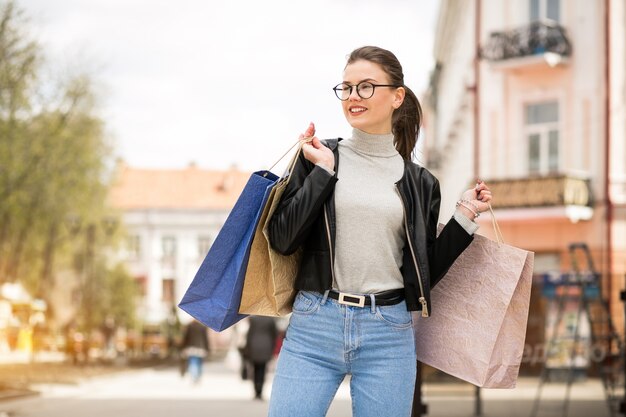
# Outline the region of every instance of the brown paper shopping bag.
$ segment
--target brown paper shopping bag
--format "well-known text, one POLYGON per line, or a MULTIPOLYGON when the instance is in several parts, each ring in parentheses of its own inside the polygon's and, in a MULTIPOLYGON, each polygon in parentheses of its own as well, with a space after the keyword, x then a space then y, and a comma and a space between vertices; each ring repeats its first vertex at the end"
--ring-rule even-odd
POLYGON ((288 256, 281 255, 272 249, 269 243, 268 224, 290 179, 293 169, 301 151, 303 140, 288 167, 287 172, 278 182, 271 191, 266 205, 262 213, 253 238, 243 289, 239 312, 245 314, 268 316, 284 316, 291 312, 295 291, 293 285, 298 270, 301 257, 301 249, 288 256))
POLYGON ((504 244, 494 218, 494 226, 498 239, 497 243, 478 234, 430 294, 436 312, 430 318, 417 317, 414 327, 418 360, 442 371, 478 386, 488 388, 515 388, 523 353, 530 298, 534 253, 504 244))

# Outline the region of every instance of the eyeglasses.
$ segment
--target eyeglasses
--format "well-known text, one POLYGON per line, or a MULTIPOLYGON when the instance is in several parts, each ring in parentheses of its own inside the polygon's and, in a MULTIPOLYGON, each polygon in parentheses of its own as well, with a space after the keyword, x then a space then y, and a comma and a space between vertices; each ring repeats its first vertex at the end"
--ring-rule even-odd
POLYGON ((359 97, 363 99, 368 99, 372 97, 375 91, 375 87, 390 87, 397 88, 401 86, 396 85, 376 84, 366 81, 362 81, 355 86, 345 83, 341 83, 334 87, 333 89, 338 99, 344 101, 348 100, 352 92, 352 91, 356 86, 356 91, 359 97))

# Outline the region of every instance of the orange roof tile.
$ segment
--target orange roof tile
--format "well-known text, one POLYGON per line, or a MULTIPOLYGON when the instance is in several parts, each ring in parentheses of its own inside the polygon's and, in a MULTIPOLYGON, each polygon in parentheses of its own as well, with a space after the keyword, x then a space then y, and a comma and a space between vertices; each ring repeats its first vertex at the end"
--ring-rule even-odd
POLYGON ((166 208, 199 209, 231 209, 235 203, 250 176, 251 172, 243 172, 233 169, 224 171, 199 169, 194 166, 178 170, 168 169, 141 169, 124 166, 118 166, 118 174, 109 195, 109 202, 114 208, 123 209, 166 208))

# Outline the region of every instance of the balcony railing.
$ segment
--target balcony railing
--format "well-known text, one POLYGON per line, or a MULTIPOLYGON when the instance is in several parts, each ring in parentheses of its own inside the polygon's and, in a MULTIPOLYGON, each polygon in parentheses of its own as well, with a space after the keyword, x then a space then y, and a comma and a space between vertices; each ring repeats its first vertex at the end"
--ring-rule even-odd
POLYGON ((487 60, 492 61, 502 61, 506 60, 550 53, 565 57, 570 57, 572 50, 571 45, 566 35, 565 29, 553 21, 537 21, 526 26, 508 31, 496 32, 492 32, 488 40, 481 50, 481 56, 487 60))

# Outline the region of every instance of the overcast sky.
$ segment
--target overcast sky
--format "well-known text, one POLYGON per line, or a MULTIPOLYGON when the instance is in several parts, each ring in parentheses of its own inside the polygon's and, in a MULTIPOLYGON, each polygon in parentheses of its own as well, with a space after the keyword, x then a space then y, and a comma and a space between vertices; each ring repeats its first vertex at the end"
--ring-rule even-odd
POLYGON ((181 168, 193 161, 203 168, 225 168, 233 164, 247 170, 267 168, 294 142, 310 121, 315 121, 319 138, 349 136, 351 129, 343 117, 340 104, 330 89, 341 80, 346 55, 355 47, 372 44, 394 51, 404 67, 405 81, 418 95, 426 88, 430 70, 433 66, 432 49, 438 1, 434 0, 265 0, 175 0, 16 0, 31 19, 33 33, 46 48, 53 65, 58 68, 75 67, 89 70, 98 79, 101 108, 116 154, 133 167, 181 168))

